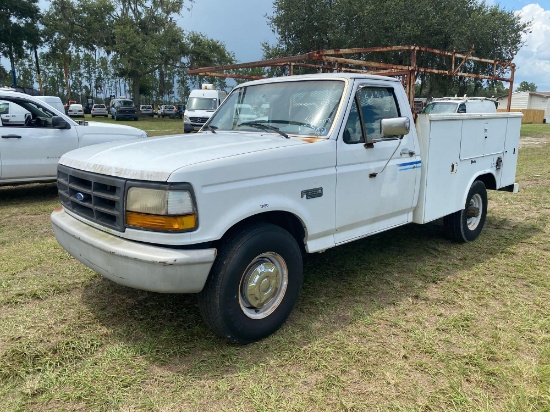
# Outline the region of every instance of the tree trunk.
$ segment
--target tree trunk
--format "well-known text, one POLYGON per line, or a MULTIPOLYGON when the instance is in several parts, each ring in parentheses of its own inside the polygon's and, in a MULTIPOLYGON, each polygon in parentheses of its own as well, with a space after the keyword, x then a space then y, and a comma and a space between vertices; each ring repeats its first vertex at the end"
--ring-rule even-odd
POLYGON ((67 97, 67 104, 68 106, 70 99, 71 101, 71 96, 69 82, 69 77, 68 66, 66 58, 65 57, 63 61, 64 73, 65 81, 66 85, 67 97))
POLYGON ((12 82, 12 86, 15 87, 17 86, 16 77, 15 66, 13 53, 13 49, 11 45, 10 44, 9 53, 9 57, 11 66, 12 82))
POLYGON ((140 86, 140 76, 136 76, 131 79, 132 83, 132 98, 136 107, 139 107, 140 94, 139 90, 140 86))

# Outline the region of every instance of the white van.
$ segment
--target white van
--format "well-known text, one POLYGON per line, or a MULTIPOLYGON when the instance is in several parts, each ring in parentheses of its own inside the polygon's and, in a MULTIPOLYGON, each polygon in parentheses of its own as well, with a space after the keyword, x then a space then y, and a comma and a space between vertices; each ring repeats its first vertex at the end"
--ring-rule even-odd
POLYGON ((484 97, 451 97, 435 98, 424 108, 423 113, 429 114, 452 113, 496 113, 497 102, 492 99, 484 97))
POLYGON ((9 101, 0 100, 0 114, 1 120, 3 124, 18 125, 24 125, 27 120, 31 118, 30 112, 26 110, 22 107, 9 101))
POLYGON ((59 97, 55 96, 34 96, 38 99, 46 103, 62 113, 65 113, 65 109, 61 99, 59 97))
POLYGON ((212 84, 203 84, 201 89, 192 90, 189 96, 183 118, 184 124, 184 132, 187 133, 194 131, 199 131, 206 122, 212 115, 228 94, 222 90, 216 90, 212 84))

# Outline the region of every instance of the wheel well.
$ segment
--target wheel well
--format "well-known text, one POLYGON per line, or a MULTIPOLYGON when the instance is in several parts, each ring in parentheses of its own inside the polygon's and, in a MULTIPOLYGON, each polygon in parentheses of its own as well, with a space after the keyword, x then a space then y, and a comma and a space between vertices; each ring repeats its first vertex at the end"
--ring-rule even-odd
POLYGON ((476 180, 482 181, 487 189, 494 190, 496 190, 496 183, 495 176, 490 173, 486 173, 488 174, 481 175, 476 178, 476 180))
POLYGON ((262 222, 274 224, 288 231, 296 240, 302 251, 305 247, 305 229, 301 221, 294 215, 292 213, 280 211, 275 211, 255 215, 247 218, 239 222, 227 230, 221 239, 213 243, 217 246, 218 243, 222 242, 226 237, 235 231, 238 230, 244 226, 254 223, 262 222))

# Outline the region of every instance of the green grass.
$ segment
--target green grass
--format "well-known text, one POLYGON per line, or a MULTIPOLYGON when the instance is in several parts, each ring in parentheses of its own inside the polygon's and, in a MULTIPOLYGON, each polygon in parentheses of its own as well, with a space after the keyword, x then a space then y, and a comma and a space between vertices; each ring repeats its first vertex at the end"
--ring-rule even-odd
POLYGON ((521 130, 521 136, 539 137, 550 136, 550 124, 523 124, 521 130))
MULTIPOLYGON (((0 403, 2 411, 219 411, 550 411, 550 303, 550 133, 545 124, 539 129, 523 128, 517 179, 521 186, 520 194, 490 192, 490 210, 484 232, 476 242, 460 246, 444 239, 439 224, 404 227, 307 257, 303 290, 296 309, 280 331, 264 341, 241 348, 214 336, 200 320, 195 295, 159 295, 121 287, 100 277, 68 255, 57 244, 50 228, 49 213, 58 205, 55 184, 0 187, 0 403)), ((127 123, 149 130, 181 126, 181 120, 158 119, 127 123)))
MULTIPOLYGON (((179 134, 183 134, 183 120, 181 119, 160 118, 152 117, 147 117, 139 116, 138 121, 126 120, 116 121, 110 118, 99 117, 93 118, 89 115, 85 115, 85 121, 93 121, 110 123, 127 125, 139 128, 147 132, 149 136, 157 136, 179 134)), ((74 119, 78 121, 83 119, 74 119)))

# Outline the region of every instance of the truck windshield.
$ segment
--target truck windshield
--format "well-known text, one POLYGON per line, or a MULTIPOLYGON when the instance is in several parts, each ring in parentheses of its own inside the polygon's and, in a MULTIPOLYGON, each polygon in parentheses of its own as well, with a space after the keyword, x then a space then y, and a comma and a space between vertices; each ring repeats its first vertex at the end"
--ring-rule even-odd
POLYGON ((235 89, 226 99, 208 123, 209 128, 222 131, 236 130, 241 131, 275 130, 288 135, 292 134, 316 136, 327 136, 331 127, 341 99, 345 83, 340 80, 300 80, 252 85, 235 89))
POLYGON ((133 107, 134 105, 133 101, 131 100, 121 100, 116 103, 116 106, 127 107, 133 107))
POLYGON ((187 110, 215 110, 217 107, 217 98, 209 98, 189 97, 187 105, 187 110))
POLYGON ((423 113, 430 114, 456 113, 457 109, 457 103, 453 102, 439 102, 435 103, 431 103, 427 105, 423 112, 423 113))

